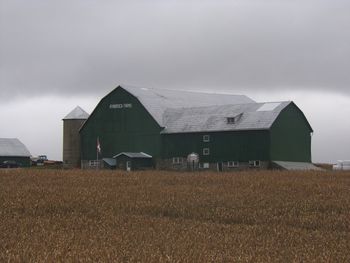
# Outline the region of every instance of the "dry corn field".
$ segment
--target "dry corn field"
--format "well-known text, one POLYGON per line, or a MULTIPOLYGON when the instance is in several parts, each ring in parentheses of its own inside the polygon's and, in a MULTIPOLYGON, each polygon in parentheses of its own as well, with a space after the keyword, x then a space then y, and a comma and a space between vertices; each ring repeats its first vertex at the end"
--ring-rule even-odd
POLYGON ((282 172, 276 171, 225 173, 178 173, 155 171, 130 173, 113 171, 48 170, 21 169, 17 170, 0 170, 0 262, 229 262, 350 262, 350 173, 316 172, 282 172))

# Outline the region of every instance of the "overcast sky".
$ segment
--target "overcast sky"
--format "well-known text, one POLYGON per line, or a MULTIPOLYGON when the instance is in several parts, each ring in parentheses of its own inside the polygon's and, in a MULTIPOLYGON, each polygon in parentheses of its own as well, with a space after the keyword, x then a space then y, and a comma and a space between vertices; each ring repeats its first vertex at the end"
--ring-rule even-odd
POLYGON ((258 101, 293 100, 303 110, 315 131, 313 139, 313 160, 317 162, 333 162, 339 159, 350 159, 350 0, 233 0, 229 1, 189 0, 98 1, 86 0, 0 0, 0 137, 17 137, 25 143, 33 154, 46 154, 55 159, 62 159, 62 118, 78 104, 91 112, 100 98, 119 84, 123 83, 147 87, 225 91, 232 93, 246 94, 258 101))

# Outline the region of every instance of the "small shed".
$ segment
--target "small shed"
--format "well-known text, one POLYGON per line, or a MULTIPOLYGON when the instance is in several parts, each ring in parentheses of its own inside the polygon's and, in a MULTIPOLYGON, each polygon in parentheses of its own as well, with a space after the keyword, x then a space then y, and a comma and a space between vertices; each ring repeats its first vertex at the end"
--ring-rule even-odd
POLYGON ((115 169, 116 167, 116 159, 112 158, 104 158, 102 159, 103 163, 103 168, 110 169, 115 169))
POLYGON ((4 161, 8 161, 15 162, 18 164, 22 167, 28 167, 32 164, 30 158, 31 154, 30 153, 26 147, 19 139, 15 138, 0 138, 0 163, 1 165, 4 161))
POLYGON ((303 171, 310 170, 314 170, 321 171, 322 169, 318 167, 311 163, 303 162, 296 162, 278 161, 272 161, 272 168, 286 170, 299 170, 303 171))
POLYGON ((152 156, 146 153, 142 152, 121 152, 113 157, 116 161, 116 167, 119 169, 128 170, 126 171, 137 170, 141 170, 153 168, 153 161, 152 156))

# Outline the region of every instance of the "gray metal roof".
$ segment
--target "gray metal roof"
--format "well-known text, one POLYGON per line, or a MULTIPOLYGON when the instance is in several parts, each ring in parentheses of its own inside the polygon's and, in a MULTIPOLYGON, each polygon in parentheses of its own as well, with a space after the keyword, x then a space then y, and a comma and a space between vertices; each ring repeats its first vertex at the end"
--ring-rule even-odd
POLYGON ((102 160, 108 164, 110 166, 116 166, 116 159, 112 158, 103 158, 102 160))
POLYGON ((291 103, 289 100, 284 102, 262 103, 252 103, 236 105, 228 105, 204 107, 197 107, 178 109, 169 109, 165 111, 163 121, 165 128, 161 133, 178 133, 212 131, 248 130, 269 129, 280 113, 285 107, 291 103), (227 118, 233 118, 238 117, 237 121, 233 124, 227 122, 227 118))
POLYGON ((0 138, 0 156, 22 157, 30 157, 31 155, 30 153, 24 144, 16 138, 0 138))
POLYGON ((272 161, 280 167, 287 170, 316 170, 321 171, 324 170, 320 168, 311 163, 301 162, 297 162, 279 161, 272 161))
POLYGON ((147 154, 143 152, 122 152, 118 154, 113 157, 114 158, 116 158, 122 155, 125 155, 131 158, 152 158, 152 156, 147 154))
POLYGON ((75 107, 70 113, 63 118, 63 120, 76 119, 84 120, 89 118, 89 114, 83 110, 80 106, 75 107))
POLYGON ((255 103, 255 101, 244 95, 221 94, 204 92, 163 89, 143 88, 124 85, 118 86, 129 92, 136 97, 153 117, 161 127, 165 127, 163 115, 167 109, 179 109, 192 107, 215 106, 233 104, 255 103))

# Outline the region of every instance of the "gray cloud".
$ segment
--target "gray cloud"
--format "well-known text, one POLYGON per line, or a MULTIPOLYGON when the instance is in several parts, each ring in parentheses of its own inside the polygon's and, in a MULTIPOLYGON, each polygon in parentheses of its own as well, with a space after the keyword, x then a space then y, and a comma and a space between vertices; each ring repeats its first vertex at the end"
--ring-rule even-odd
POLYGON ((31 95, 54 94, 65 96, 80 94, 102 94, 120 83, 148 86, 184 88, 206 88, 215 87, 223 89, 275 90, 310 89, 335 92, 349 96, 350 73, 350 1, 330 0, 289 1, 283 0, 189 1, 80 1, 0 0, 0 95, 27 96, 31 95))

